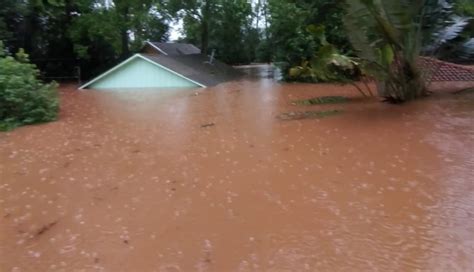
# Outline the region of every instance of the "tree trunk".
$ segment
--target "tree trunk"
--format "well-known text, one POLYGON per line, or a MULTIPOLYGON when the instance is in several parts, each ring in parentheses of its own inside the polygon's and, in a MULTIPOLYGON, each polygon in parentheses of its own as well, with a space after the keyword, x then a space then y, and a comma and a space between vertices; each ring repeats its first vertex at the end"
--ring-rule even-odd
POLYGON ((202 23, 201 42, 201 48, 202 54, 207 55, 208 53, 209 34, 209 26, 207 21, 203 21, 202 23))
POLYGON ((203 9, 202 10, 201 33, 201 48, 202 54, 208 55, 209 38, 209 22, 210 18, 211 2, 210 0, 207 0, 204 5, 203 9))
POLYGON ((28 3, 27 9, 27 13, 24 20, 22 34, 23 32, 22 42, 20 48, 24 49, 26 53, 30 55, 30 58, 35 52, 34 39, 36 35, 37 31, 40 26, 37 16, 39 15, 40 11, 37 6, 33 3, 28 3))
POLYGON ((129 20, 129 9, 128 4, 125 3, 125 6, 122 8, 120 16, 122 20, 121 24, 122 24, 120 31, 121 41, 121 56, 124 57, 128 57, 130 53, 129 44, 128 22, 129 20))
POLYGON ((259 30, 260 21, 261 1, 262 0, 257 0, 257 4, 255 13, 254 13, 256 17, 256 29, 259 30))
POLYGON ((122 47, 121 52, 121 56, 124 57, 128 56, 130 52, 129 49, 129 40, 128 31, 126 28, 122 28, 121 31, 121 43, 122 47))
MULTIPOLYGON (((68 29, 71 27, 72 23, 73 16, 72 14, 78 10, 73 0, 65 0, 64 3, 64 8, 63 12, 64 12, 63 16, 60 20, 62 25, 64 29, 68 29)), ((63 57, 67 59, 73 59, 75 58, 74 47, 73 43, 71 39, 66 31, 62 31, 64 32, 60 33, 60 37, 61 43, 63 47, 63 51, 61 52, 65 55, 63 57)))
POLYGON ((268 1, 264 1, 264 5, 263 9, 264 13, 265 27, 265 31, 266 39, 269 40, 269 32, 268 15, 268 1))

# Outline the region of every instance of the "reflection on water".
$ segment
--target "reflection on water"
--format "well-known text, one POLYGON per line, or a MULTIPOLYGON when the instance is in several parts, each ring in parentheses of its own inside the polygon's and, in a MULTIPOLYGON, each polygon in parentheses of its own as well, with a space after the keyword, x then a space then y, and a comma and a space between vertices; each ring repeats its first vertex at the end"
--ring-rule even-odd
POLYGON ((0 136, 0 271, 343 271, 470 271, 474 265, 474 185, 472 181, 474 162, 474 95, 439 96, 401 106, 395 106, 358 98, 352 89, 329 85, 277 84, 268 79, 258 82, 235 82, 208 89, 167 95, 147 93, 74 92, 66 89, 62 96, 63 108, 59 122, 22 128, 0 136), (338 109, 344 114, 324 119, 281 121, 275 117, 284 112, 338 109), (294 106, 291 101, 315 96, 336 94, 353 97, 352 102, 340 105, 320 106, 294 106))
POLYGON ((239 70, 245 74, 248 78, 253 79, 267 79, 282 80, 282 76, 281 71, 278 67, 273 64, 255 64, 251 65, 247 65, 235 66, 235 68, 239 70))

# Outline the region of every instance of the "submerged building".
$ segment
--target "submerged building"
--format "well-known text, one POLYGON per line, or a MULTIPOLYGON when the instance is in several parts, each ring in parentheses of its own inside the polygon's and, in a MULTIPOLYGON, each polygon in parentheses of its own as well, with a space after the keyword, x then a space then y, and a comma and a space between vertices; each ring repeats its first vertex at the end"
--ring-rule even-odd
POLYGON ((240 74, 236 69, 209 56, 202 54, 200 49, 191 44, 181 43, 165 43, 147 42, 139 53, 134 55, 83 85, 78 89, 132 89, 155 88, 194 88, 214 86, 218 84, 238 78, 240 74))

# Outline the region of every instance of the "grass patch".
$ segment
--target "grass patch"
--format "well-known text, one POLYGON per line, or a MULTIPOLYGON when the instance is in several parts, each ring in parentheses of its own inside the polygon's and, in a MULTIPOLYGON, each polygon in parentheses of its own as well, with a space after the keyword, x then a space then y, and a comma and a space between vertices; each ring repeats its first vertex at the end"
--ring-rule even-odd
POLYGON ((317 97, 309 99, 302 100, 298 100, 291 103, 294 105, 317 105, 330 104, 334 104, 345 103, 349 101, 350 100, 346 97, 340 96, 325 96, 321 97, 317 97))
POLYGON ((277 118, 281 120, 291 120, 312 119, 319 119, 336 115, 340 114, 344 111, 338 110, 328 110, 326 111, 314 111, 296 112, 292 112, 284 113, 280 114, 277 118))

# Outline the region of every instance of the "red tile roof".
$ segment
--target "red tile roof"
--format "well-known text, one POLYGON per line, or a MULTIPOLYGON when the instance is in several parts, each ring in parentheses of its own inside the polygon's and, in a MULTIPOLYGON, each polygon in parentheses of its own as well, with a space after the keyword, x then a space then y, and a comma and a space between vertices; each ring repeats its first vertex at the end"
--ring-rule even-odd
POLYGON ((474 81, 474 68, 451 63, 442 61, 433 58, 425 57, 421 57, 420 60, 420 65, 423 70, 424 76, 428 82, 454 81, 474 81))

